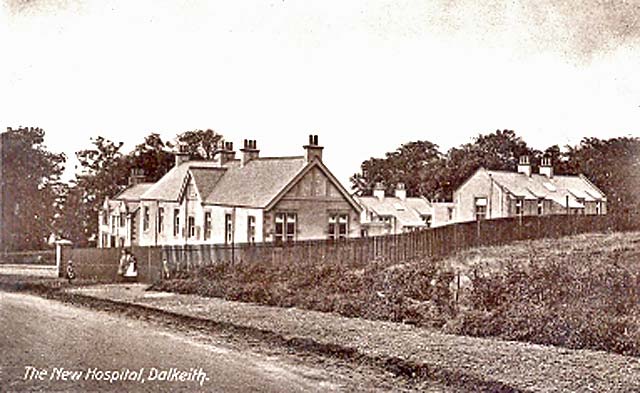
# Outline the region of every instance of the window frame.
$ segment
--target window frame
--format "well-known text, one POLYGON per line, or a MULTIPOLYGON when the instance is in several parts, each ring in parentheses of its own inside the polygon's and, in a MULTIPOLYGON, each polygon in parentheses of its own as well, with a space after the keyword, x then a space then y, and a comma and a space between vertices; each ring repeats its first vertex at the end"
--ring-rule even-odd
POLYGON ((349 228, 349 213, 345 212, 330 212, 328 218, 328 240, 343 240, 348 238, 349 228))
POLYGON ((255 215, 248 215, 247 218, 247 242, 252 244, 255 243, 256 227, 256 219, 255 215))
POLYGON ((190 214, 187 218, 187 237, 191 239, 196 238, 195 220, 195 216, 191 215, 190 214))
POLYGON ((143 206, 143 229, 146 233, 149 229, 150 225, 150 210, 149 206, 145 206, 147 205, 143 206))
POLYGON ((180 209, 178 209, 174 208, 173 213, 174 213, 173 220, 173 236, 177 238, 180 234, 180 209))
POLYGON ((234 226, 233 219, 233 215, 230 213, 225 213, 225 244, 231 244, 234 242, 233 233, 234 226))
POLYGON ((486 220, 487 219, 488 209, 488 197, 484 196, 476 196, 478 197, 474 197, 474 216, 476 221, 486 220), (482 200, 486 201, 483 205, 478 202, 482 200))
POLYGON ((298 221, 297 216, 297 212, 291 211, 281 211, 275 213, 274 218, 274 242, 277 244, 291 243, 296 241, 297 239, 298 230, 297 225, 298 221), (280 225, 282 229, 281 231, 278 231, 278 225, 280 225), (292 232, 289 231, 290 228, 294 228, 292 232))
POLYGON ((158 207, 158 218, 157 229, 158 233, 163 233, 164 229, 164 207, 158 207))
POLYGON ((211 239, 212 222, 212 218, 211 211, 205 211, 204 218, 204 240, 208 240, 211 239))

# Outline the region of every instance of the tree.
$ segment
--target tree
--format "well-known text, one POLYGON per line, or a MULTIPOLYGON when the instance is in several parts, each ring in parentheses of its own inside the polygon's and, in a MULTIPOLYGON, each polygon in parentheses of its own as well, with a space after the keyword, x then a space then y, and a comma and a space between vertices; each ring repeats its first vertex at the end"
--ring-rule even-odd
POLYGON ((3 230, 6 235, 4 246, 5 250, 28 250, 45 248, 48 236, 54 231, 53 223, 57 209, 59 192, 61 186, 60 177, 64 169, 65 155, 61 153, 53 153, 47 150, 44 144, 45 131, 40 128, 22 127, 16 130, 11 130, 3 134, 3 165, 2 180, 5 190, 3 230))
POLYGON ((126 162, 125 166, 129 174, 133 168, 143 169, 145 174, 145 180, 149 182, 154 182, 158 180, 167 172, 171 169, 175 162, 174 152, 172 152, 173 146, 170 142, 163 141, 158 133, 152 133, 145 138, 144 142, 136 146, 132 152, 123 157, 126 162))
POLYGON ((86 246, 98 233, 97 223, 99 210, 106 197, 113 197, 126 187, 128 180, 128 163, 123 158, 121 151, 123 143, 115 143, 100 136, 92 140, 93 148, 80 151, 76 154, 82 168, 80 173, 76 174, 76 178, 65 191, 64 197, 64 207, 58 221, 63 236, 71 240, 78 246, 86 246))
POLYGON ((603 191, 607 196, 610 213, 619 213, 640 212, 640 197, 638 193, 640 189, 640 138, 619 137, 606 140, 601 140, 597 138, 584 138, 578 146, 570 147, 566 154, 567 158, 566 169, 567 173, 582 173, 603 191))
MULTIPOLYGON (((76 245, 83 246, 91 244, 98 234, 98 214, 106 197, 113 198, 128 186, 132 169, 144 169, 146 182, 155 182, 171 169, 175 161, 172 143, 162 140, 158 133, 151 133, 127 155, 122 152, 123 142, 116 143, 100 136, 92 140, 93 147, 76 153, 82 169, 69 186, 64 189, 61 197, 64 207, 58 221, 63 235, 73 241, 76 245)), ((222 136, 211 130, 197 130, 181 133, 176 138, 179 143, 184 144, 192 159, 213 159, 222 136)))
POLYGON ((530 156, 534 166, 541 153, 528 147, 524 141, 511 130, 496 130, 493 134, 479 135, 470 143, 465 144, 457 148, 450 149, 447 153, 443 176, 443 180, 440 184, 441 188, 440 193, 450 199, 454 190, 459 186, 480 167, 492 170, 500 170, 515 171, 520 157, 524 155, 530 156))
POLYGON ((433 197, 439 181, 437 170, 443 163, 443 157, 436 145, 428 141, 414 141, 402 145, 395 151, 387 153, 385 159, 372 158, 362 163, 360 173, 354 174, 351 178, 352 187, 361 195, 370 195, 376 183, 383 183, 389 193, 399 183, 405 183, 408 195, 421 195, 433 197))
POLYGON ((213 160, 215 155, 217 152, 219 144, 223 140, 223 136, 210 129, 205 130, 196 130, 183 132, 177 136, 178 143, 182 144, 186 147, 186 151, 190 154, 190 159, 196 159, 213 160))

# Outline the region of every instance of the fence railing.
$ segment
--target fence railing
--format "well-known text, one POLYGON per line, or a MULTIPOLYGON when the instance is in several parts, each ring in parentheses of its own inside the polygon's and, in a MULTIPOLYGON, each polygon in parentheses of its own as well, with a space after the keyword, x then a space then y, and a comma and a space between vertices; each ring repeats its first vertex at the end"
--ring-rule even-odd
POLYGON ((162 247, 163 258, 173 270, 189 270, 194 267, 219 262, 239 264, 272 262, 277 263, 338 263, 360 265, 377 259, 391 263, 421 259, 431 259, 445 257, 459 251, 479 246, 498 245, 520 240, 559 237, 574 234, 612 230, 638 229, 638 221, 614 216, 599 216, 559 215, 557 216, 533 216, 517 217, 461 223, 400 234, 348 239, 337 241, 320 240, 300 241, 279 246, 270 243, 223 245, 201 245, 167 246, 162 247))
MULTIPOLYGON (((353 266, 363 265, 375 261, 392 264, 404 261, 427 260, 433 261, 473 247, 505 244, 517 240, 521 240, 558 237, 589 232, 600 232, 610 230, 638 230, 640 221, 636 217, 563 215, 559 216, 537 216, 508 218, 461 223, 400 234, 348 239, 337 241, 321 240, 299 241, 278 246, 270 243, 222 245, 195 245, 152 247, 134 247, 132 251, 137 257, 141 280, 149 282, 161 279, 165 268, 172 274, 178 271, 189 271, 201 266, 216 263, 244 264, 263 263, 293 264, 298 263, 319 264, 347 264, 353 266)), ((119 255, 117 249, 70 249, 65 257, 73 259, 79 276, 116 277, 119 255)))

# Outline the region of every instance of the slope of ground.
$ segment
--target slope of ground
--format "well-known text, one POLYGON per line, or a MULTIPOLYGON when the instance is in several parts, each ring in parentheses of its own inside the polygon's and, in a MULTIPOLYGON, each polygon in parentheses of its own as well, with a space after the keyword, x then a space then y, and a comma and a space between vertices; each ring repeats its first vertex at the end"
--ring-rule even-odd
POLYGON ((495 337, 578 348, 601 349, 625 354, 640 355, 640 232, 580 235, 558 239, 517 242, 507 246, 480 248, 464 252, 443 261, 420 261, 394 265, 381 261, 373 261, 366 265, 330 264, 316 265, 303 262, 287 265, 264 264, 244 265, 220 265, 205 267, 195 273, 161 283, 154 288, 278 306, 293 306, 314 310, 335 312, 342 315, 413 323, 422 326, 433 327, 452 333, 495 337))

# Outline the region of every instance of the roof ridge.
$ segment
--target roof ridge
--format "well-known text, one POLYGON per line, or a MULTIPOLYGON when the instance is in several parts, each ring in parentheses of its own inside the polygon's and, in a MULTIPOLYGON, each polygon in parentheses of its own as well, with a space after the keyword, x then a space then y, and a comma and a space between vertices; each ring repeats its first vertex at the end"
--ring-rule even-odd
POLYGON ((302 159, 305 157, 303 156, 273 156, 271 157, 259 157, 255 159, 250 161, 250 162, 256 160, 265 160, 284 159, 302 159))

